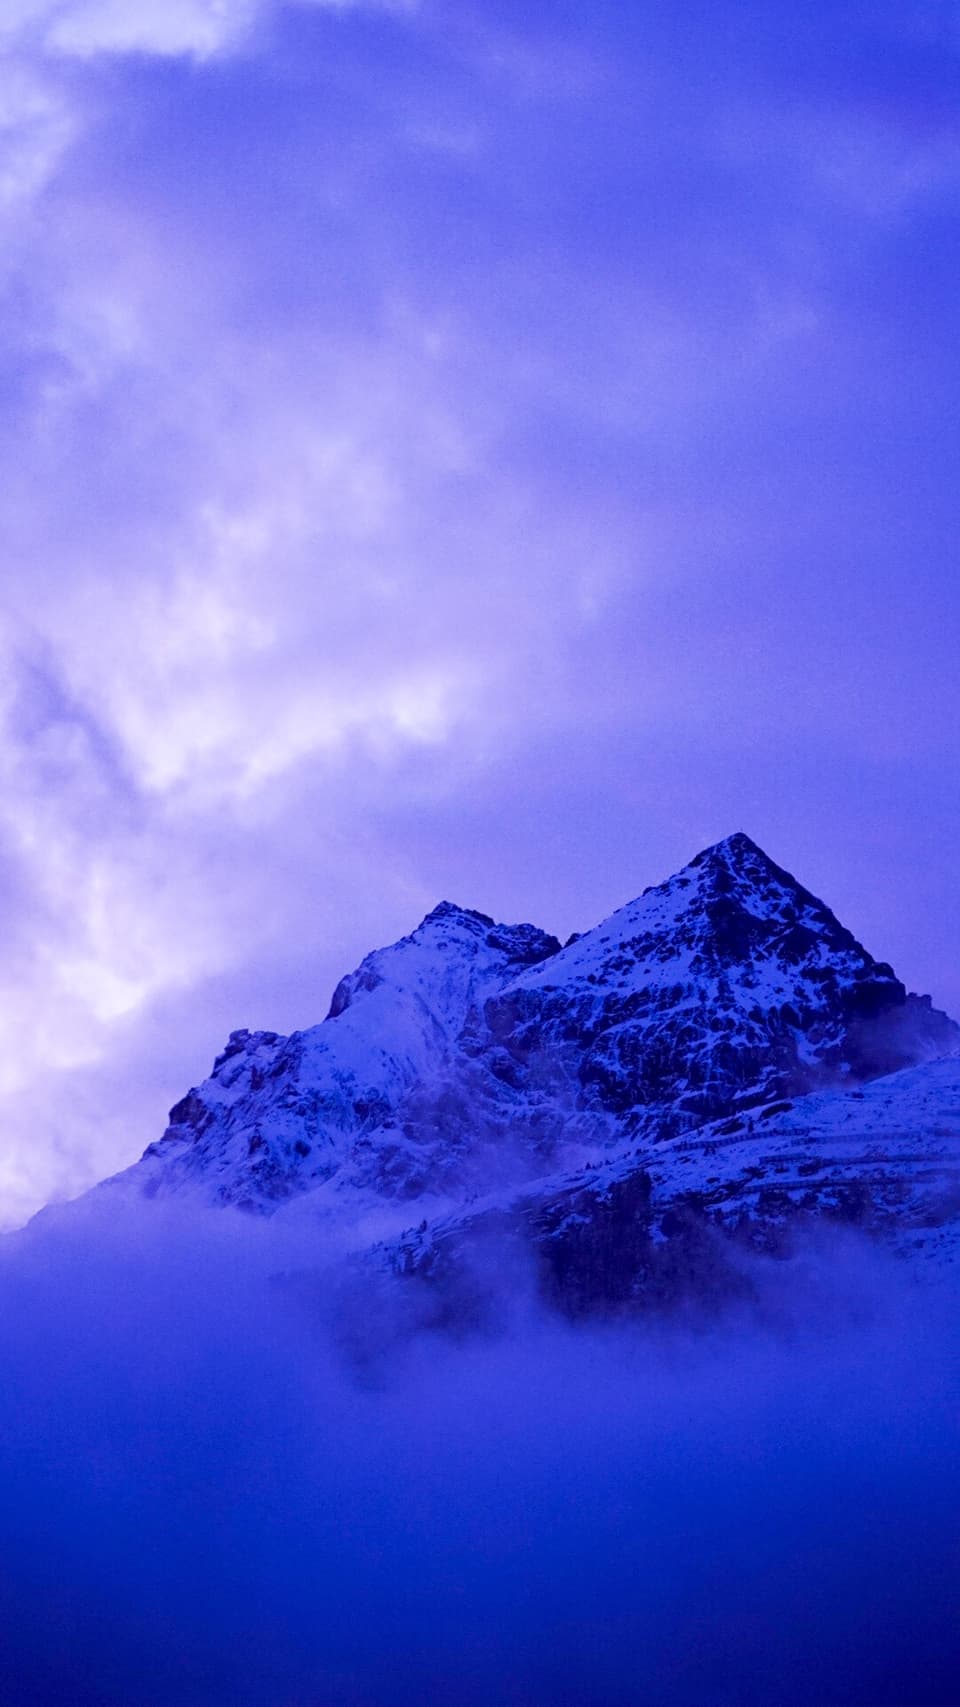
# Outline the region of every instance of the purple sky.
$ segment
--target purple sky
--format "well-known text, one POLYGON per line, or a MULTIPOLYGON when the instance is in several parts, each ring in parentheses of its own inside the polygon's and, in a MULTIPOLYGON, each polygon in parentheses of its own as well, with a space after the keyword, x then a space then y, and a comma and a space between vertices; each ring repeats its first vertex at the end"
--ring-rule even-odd
POLYGON ((368 950, 410 929, 441 896, 564 933, 589 925, 719 837, 741 826, 826 900, 909 983, 960 1013, 956 928, 960 162, 960 12, 948 3, 677 5, 331 0, 5 0, 0 28, 0 410, 4 600, 0 631, 0 893, 4 902, 1 1221, 132 1161, 235 1025, 289 1029, 321 1019, 336 979, 368 950))

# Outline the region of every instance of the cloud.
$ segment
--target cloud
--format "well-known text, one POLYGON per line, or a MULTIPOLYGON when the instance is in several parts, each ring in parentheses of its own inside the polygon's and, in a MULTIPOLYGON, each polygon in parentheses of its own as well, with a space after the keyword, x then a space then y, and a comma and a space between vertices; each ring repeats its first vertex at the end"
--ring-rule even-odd
MULTIPOLYGON (((249 37, 259 19, 278 7, 279 0, 9 0, 0 23, 0 45, 26 45, 50 54, 87 58, 99 55, 145 54, 166 57, 187 56, 202 62, 242 45, 249 37)), ((297 4, 343 11, 356 6, 410 11, 412 0, 292 0, 297 4)))
POLYGON ((502 1334, 452 1340, 415 1334, 359 1368, 337 1353, 337 1327, 320 1303, 334 1293, 335 1271, 318 1275, 309 1306, 268 1276, 317 1258, 301 1233, 224 1212, 203 1217, 90 1205, 0 1245, 0 1366, 4 1450, 0 1460, 1 1684, 6 1697, 36 1707, 185 1703, 285 1707, 307 1701, 404 1707, 422 1701, 679 1706, 774 1699, 783 1706, 917 1703, 943 1707, 955 1694, 957 1372, 951 1353, 954 1296, 923 1293, 854 1247, 821 1253, 816 1273, 801 1266, 762 1316, 715 1320, 711 1331, 660 1324, 572 1325, 519 1307, 502 1334))

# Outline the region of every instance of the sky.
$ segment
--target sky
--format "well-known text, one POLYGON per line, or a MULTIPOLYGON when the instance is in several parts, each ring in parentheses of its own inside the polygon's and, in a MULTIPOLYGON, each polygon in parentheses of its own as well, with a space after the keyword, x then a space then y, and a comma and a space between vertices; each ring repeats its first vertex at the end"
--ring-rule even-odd
POLYGON ((960 342, 960 8, 951 0, 651 5, 528 0, 4 0, 0 22, 0 894, 5 924, 0 972, 0 1225, 133 1161, 236 1026, 290 1030, 322 1019, 337 979, 370 949, 409 931, 441 897, 565 935, 590 925, 724 835, 744 828, 916 988, 960 1014, 956 905, 957 403, 960 342))

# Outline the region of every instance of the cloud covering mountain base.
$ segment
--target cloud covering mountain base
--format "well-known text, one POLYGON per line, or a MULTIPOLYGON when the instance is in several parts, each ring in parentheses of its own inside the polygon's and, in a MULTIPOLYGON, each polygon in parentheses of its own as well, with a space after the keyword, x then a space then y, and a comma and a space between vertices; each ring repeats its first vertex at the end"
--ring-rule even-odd
POLYGON ((920 1288, 909 1270, 840 1235, 766 1271, 758 1303, 714 1321, 572 1325, 543 1313, 511 1276, 512 1305, 496 1335, 412 1334, 359 1366, 334 1349, 335 1271, 320 1279, 309 1303, 269 1277, 303 1264, 302 1234, 230 1213, 190 1215, 156 1207, 119 1218, 91 1199, 80 1213, 39 1223, 0 1250, 0 1694, 22 1706, 123 1707, 322 1707, 421 1703, 697 1707, 743 1704, 945 1702, 955 1697, 959 1438, 954 1285, 920 1288))

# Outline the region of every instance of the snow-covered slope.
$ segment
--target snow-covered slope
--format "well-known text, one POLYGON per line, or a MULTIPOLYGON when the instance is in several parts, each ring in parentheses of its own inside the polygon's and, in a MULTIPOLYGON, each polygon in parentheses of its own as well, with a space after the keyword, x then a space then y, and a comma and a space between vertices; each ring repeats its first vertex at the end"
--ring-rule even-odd
POLYGON ((722 1290, 743 1277, 742 1256, 746 1250, 784 1251, 797 1230, 825 1220, 877 1236, 894 1249, 935 1266, 960 1260, 960 1056, 907 1069, 847 1092, 825 1091, 703 1125, 684 1136, 652 1146, 626 1146, 594 1167, 548 1178, 510 1194, 494 1194, 406 1233, 377 1254, 398 1273, 448 1281, 462 1271, 476 1278, 475 1254, 496 1244, 502 1264, 505 1240, 532 1254, 545 1286, 572 1309, 617 1304, 654 1295, 675 1298, 707 1285, 722 1290))
POLYGON ((371 954, 338 985, 325 1022, 287 1037, 264 1031, 233 1033, 209 1078, 172 1108, 167 1132, 124 1177, 151 1195, 190 1188, 215 1201, 266 1210, 292 1194, 312 1190, 348 1166, 351 1182, 405 1198, 442 1181, 470 1136, 470 1118, 455 1097, 463 1065, 459 1041, 482 1025, 483 1001, 519 972, 559 950, 557 940, 529 925, 502 927, 484 915, 441 902, 409 937, 371 954))
MULTIPOLYGON (((789 1182, 794 1131, 781 1104, 801 1096, 804 1199, 833 1213, 840 1174, 815 1169, 809 1133, 839 1126, 858 1135, 889 1106, 878 1087, 847 1097, 843 1092, 959 1049, 960 1029, 925 998, 909 996, 888 965, 876 962, 822 904, 740 833, 704 851, 689 866, 565 947, 532 925, 500 926, 485 915, 443 903, 408 937, 370 955, 338 985, 325 1021, 286 1038, 271 1032, 234 1032, 209 1077, 171 1110, 169 1129, 135 1166, 105 1188, 149 1197, 180 1192, 265 1213, 306 1213, 319 1229, 350 1228, 361 1246, 373 1227, 425 1225, 395 1262, 425 1271, 456 1228, 455 1244, 481 1212, 524 1202, 526 1223, 566 1250, 575 1225, 578 1270, 587 1274, 613 1219, 635 1254, 602 1260, 620 1271, 616 1285, 632 1285, 628 1271, 659 1238, 655 1217, 675 1197, 721 1221, 746 1213, 773 1226, 789 1182), (577 1201, 572 1221, 562 1206, 577 1201)), ((898 1079, 887 1079, 901 1122, 953 1095, 949 1073, 917 1066, 928 1088, 905 1099, 898 1079)), ((890 1168, 906 1203, 916 1183, 905 1148, 892 1146, 890 1168)), ((846 1167, 844 1191, 872 1185, 856 1157, 846 1167)))

